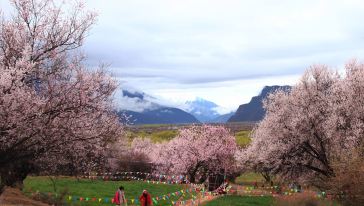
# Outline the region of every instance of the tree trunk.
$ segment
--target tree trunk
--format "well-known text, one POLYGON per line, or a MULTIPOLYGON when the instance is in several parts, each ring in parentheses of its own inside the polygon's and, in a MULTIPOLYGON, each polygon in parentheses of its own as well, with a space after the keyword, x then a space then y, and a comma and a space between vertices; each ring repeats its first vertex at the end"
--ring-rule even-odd
POLYGON ((273 183, 271 175, 267 172, 261 172, 261 174, 264 178, 266 183, 269 183, 271 187, 272 185, 273 187, 273 183))
POLYGON ((200 161, 194 168, 190 168, 188 171, 189 176, 190 178, 190 182, 192 183, 196 183, 196 174, 201 164, 200 161))
POLYGON ((31 168, 29 164, 24 162, 20 163, 19 162, 17 163, 9 164, 4 167, 0 169, 1 185, 3 186, 16 187, 20 189, 24 188, 23 187, 23 181, 31 171, 31 168))
POLYGON ((190 174, 189 172, 189 177, 190 179, 189 178, 190 183, 195 183, 195 174, 196 176, 195 172, 191 172, 190 174))

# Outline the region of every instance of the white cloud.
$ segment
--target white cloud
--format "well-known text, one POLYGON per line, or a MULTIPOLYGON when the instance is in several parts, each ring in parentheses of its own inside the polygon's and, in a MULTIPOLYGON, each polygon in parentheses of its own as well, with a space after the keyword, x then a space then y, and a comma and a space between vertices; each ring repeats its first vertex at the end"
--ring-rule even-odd
POLYGON ((257 94, 264 85, 281 84, 293 84, 308 66, 314 63, 324 63, 335 67, 344 63, 347 59, 355 57, 361 58, 364 54, 363 45, 364 29, 358 19, 364 18, 364 4, 360 1, 331 1, 327 0, 295 1, 252 1, 230 0, 225 1, 209 0, 188 0, 184 1, 172 0, 125 0, 106 4, 93 0, 91 5, 100 11, 100 22, 94 30, 86 48, 93 59, 96 57, 112 63, 112 70, 126 82, 154 95, 180 102, 199 96, 213 101, 230 109, 235 109, 238 105, 249 101, 251 97, 257 94))
POLYGON ((234 110, 227 108, 219 106, 220 107, 216 107, 212 109, 216 112, 216 113, 221 115, 226 114, 231 112, 235 112, 237 110, 234 110))
POLYGON ((117 97, 116 100, 116 106, 118 110, 128 110, 137 112, 141 112, 152 107, 153 106, 151 102, 145 101, 141 101, 137 98, 121 97, 117 97))
MULTIPOLYGON (((277 76, 254 79, 235 80, 223 82, 192 85, 185 85, 181 86, 177 84, 170 83, 170 84, 163 83, 157 84, 152 88, 145 87, 144 90, 154 96, 163 98, 171 102, 183 102, 187 99, 194 99, 197 97, 201 97, 222 106, 228 111, 235 111, 240 104, 249 102, 252 97, 258 95, 265 85, 294 85, 299 79, 301 75, 289 75, 287 76, 277 76)), ((132 84, 139 84, 137 80, 132 84)))

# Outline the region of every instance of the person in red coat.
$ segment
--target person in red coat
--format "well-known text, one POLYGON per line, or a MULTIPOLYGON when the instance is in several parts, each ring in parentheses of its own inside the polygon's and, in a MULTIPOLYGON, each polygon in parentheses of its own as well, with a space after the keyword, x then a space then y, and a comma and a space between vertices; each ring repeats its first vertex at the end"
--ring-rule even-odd
POLYGON ((152 206, 153 204, 151 196, 147 191, 148 190, 143 190, 143 191, 142 195, 139 198, 140 202, 140 206, 152 206))
POLYGON ((122 206, 127 205, 127 204, 125 196, 124 187, 122 186, 120 186, 118 190, 116 192, 113 199, 114 204, 122 206))

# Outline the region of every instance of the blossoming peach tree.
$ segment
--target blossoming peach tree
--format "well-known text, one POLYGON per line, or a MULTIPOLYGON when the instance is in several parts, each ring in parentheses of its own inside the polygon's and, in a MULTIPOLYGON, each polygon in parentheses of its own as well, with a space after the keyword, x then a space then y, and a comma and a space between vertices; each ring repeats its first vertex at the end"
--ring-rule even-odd
POLYGON ((187 175, 192 183, 203 182, 210 175, 216 175, 227 176, 236 174, 238 170, 236 166, 234 155, 237 148, 235 138, 224 126, 217 126, 205 125, 199 126, 195 125, 187 128, 180 129, 177 136, 169 142, 157 144, 153 144, 149 139, 136 139, 132 144, 134 152, 143 153, 156 165, 156 169, 158 173, 176 175, 187 175))
MULTIPOLYGON (((316 65, 307 70, 298 84, 294 86, 290 92, 277 91, 269 96, 263 104, 267 112, 265 117, 253 132, 251 145, 237 154, 240 164, 249 165, 261 172, 265 172, 275 175, 277 174, 287 179, 307 181, 317 186, 335 175, 333 168, 333 162, 349 152, 363 147, 364 127, 364 65, 355 61, 351 61, 345 66, 346 74, 341 76, 336 72, 323 65, 316 65)), ((363 149, 360 157, 363 157, 363 149)))
POLYGON ((1 184, 12 186, 21 184, 25 176, 36 169, 45 172, 57 171, 62 166, 67 166, 76 171, 81 171, 103 162, 104 147, 118 135, 122 130, 117 117, 112 111, 112 95, 117 85, 101 68, 97 70, 89 70, 85 68, 82 55, 75 50, 82 45, 88 31, 95 21, 96 13, 85 11, 83 3, 77 3, 68 8, 66 14, 63 4, 49 0, 12 0, 15 13, 12 17, 3 17, 0 21, 0 165, 1 184))

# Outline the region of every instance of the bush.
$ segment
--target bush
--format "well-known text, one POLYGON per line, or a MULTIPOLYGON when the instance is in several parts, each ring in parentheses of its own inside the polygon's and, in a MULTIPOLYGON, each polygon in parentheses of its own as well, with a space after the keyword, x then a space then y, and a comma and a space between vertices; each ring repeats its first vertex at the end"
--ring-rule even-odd
POLYGON ((50 205, 59 206, 66 206, 70 205, 65 201, 65 197, 68 195, 68 191, 66 188, 59 193, 54 193, 56 194, 50 193, 40 193, 40 192, 33 194, 32 198, 38 201, 40 201, 46 203, 50 205))
POLYGON ((151 173, 153 169, 153 164, 151 163, 150 162, 149 158, 147 157, 143 154, 137 153, 133 153, 133 155, 124 155, 120 157, 117 164, 118 166, 115 171, 123 171, 138 172, 142 172, 151 173))

